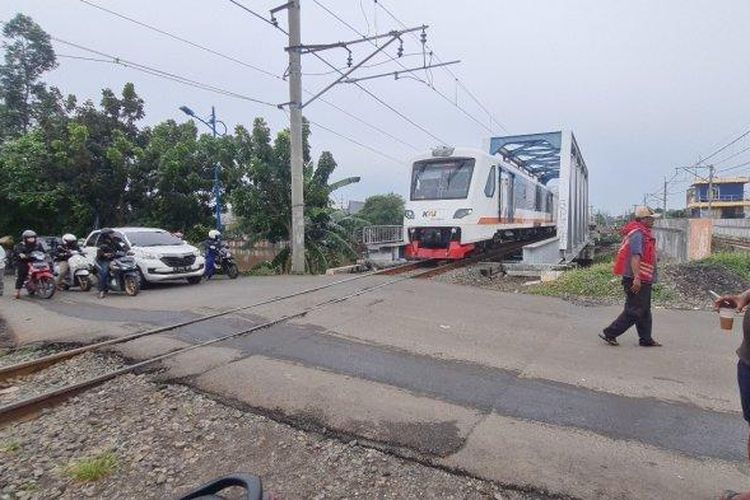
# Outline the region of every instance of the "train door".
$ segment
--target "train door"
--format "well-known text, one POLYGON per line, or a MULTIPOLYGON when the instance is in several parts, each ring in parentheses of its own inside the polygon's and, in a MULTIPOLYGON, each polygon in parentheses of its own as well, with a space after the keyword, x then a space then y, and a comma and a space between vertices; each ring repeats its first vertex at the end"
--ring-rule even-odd
POLYGON ((503 169, 502 168, 500 178, 501 186, 499 198, 500 208, 500 217, 502 221, 507 223, 512 222, 514 215, 514 193, 515 175, 503 169))

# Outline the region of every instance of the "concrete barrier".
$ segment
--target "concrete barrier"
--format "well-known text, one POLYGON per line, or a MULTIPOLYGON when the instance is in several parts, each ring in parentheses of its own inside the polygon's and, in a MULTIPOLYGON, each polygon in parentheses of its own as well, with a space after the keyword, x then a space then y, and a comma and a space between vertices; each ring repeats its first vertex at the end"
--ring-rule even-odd
POLYGON ((712 219, 667 219, 657 221, 653 230, 657 243, 658 252, 661 257, 681 262, 703 259, 711 255, 712 247, 713 223, 712 219))
POLYGON ((238 266, 241 272, 246 272, 250 270, 259 263, 273 260, 288 244, 284 242, 276 243, 272 243, 265 241, 258 242, 253 244, 245 240, 229 240, 227 243, 235 257, 238 266))

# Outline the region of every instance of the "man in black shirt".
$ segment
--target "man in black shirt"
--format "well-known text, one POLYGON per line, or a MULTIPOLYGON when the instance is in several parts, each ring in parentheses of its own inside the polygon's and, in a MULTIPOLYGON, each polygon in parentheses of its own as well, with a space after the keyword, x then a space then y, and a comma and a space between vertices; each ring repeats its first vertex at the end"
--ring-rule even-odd
POLYGON ((119 248, 115 235, 114 230, 110 228, 102 228, 96 256, 96 265, 98 269, 98 281, 99 299, 104 298, 109 288, 109 279, 110 263, 114 258, 116 253, 119 248))

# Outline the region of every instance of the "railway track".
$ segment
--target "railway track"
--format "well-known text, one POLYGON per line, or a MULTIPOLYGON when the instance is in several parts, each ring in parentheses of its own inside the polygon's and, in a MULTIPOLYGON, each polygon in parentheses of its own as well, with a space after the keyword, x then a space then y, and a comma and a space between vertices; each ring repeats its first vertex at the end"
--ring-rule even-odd
POLYGON ((427 278, 483 260, 500 257, 516 251, 530 241, 509 243, 501 248, 459 261, 434 265, 434 262, 423 261, 378 271, 363 274, 278 297, 271 298, 248 305, 234 308, 186 321, 88 345, 42 357, 38 359, 0 368, 0 381, 15 379, 47 368, 53 365, 86 352, 130 341, 260 306, 315 292, 360 279, 378 275, 396 275, 393 279, 360 289, 354 292, 338 297, 325 300, 314 305, 246 329, 203 342, 174 350, 118 369, 36 395, 0 406, 0 427, 33 416, 43 409, 51 407, 87 390, 122 375, 143 369, 161 361, 184 353, 257 332, 325 308, 406 280, 427 278))

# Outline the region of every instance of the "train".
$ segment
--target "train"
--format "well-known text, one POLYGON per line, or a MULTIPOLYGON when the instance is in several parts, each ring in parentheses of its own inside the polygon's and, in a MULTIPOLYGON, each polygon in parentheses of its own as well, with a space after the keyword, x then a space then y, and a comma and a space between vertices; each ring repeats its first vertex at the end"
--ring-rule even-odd
POLYGON ((557 194, 517 163, 500 155, 490 155, 479 149, 442 147, 412 158, 409 196, 405 205, 404 226, 407 244, 404 252, 407 259, 463 259, 475 251, 486 250, 503 242, 555 234, 557 194))

